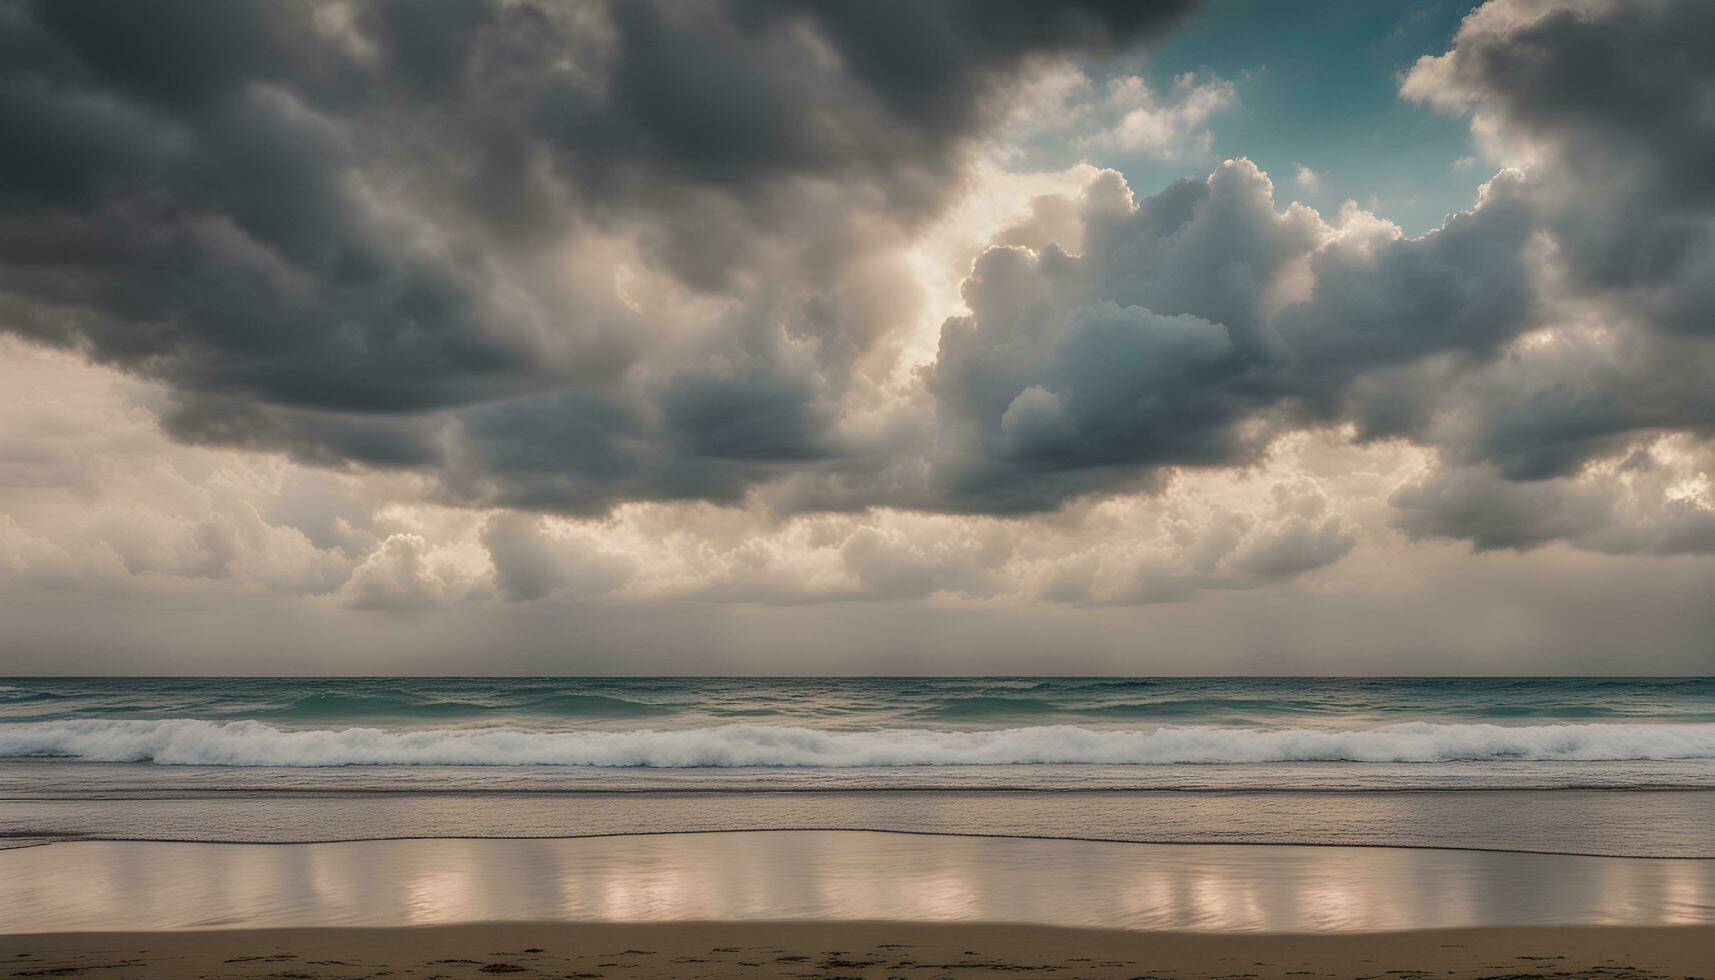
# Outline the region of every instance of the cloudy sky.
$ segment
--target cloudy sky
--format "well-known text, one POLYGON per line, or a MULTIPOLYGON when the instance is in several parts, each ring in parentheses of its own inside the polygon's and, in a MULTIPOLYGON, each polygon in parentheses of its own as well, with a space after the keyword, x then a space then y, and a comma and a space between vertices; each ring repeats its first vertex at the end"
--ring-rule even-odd
POLYGON ((1503 0, 1396 5, 988 0, 504 0, 456 2, 0 0, 0 672, 441 673, 1709 673, 1715 661, 1715 11, 1706 0, 1503 0))

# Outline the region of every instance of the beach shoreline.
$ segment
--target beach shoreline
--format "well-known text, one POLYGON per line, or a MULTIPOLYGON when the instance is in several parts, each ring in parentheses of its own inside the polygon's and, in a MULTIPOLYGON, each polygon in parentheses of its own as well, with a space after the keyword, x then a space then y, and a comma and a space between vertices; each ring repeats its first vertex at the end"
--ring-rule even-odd
POLYGON ((650 923, 518 922, 406 927, 60 933, 0 935, 0 975, 22 977, 95 976, 105 978, 263 977, 340 978, 392 975, 455 978, 499 975, 577 977, 967 977, 1028 973, 1097 978, 1139 977, 1434 976, 1455 978, 1556 976, 1691 977, 1715 974, 1715 926, 1633 927, 1495 927, 1379 933, 1312 934, 1121 931, 994 923, 747 921, 650 923))

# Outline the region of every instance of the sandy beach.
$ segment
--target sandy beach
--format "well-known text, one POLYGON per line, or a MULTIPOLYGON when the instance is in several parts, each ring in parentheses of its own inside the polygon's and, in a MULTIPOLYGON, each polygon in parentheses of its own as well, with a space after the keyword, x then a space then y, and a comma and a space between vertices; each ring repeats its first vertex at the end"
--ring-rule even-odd
POLYGON ((1070 977, 1509 977, 1694 977, 1715 974, 1715 927, 1607 928, 1528 927, 1334 935, 1134 932, 994 924, 936 924, 877 922, 750 922, 638 924, 515 923, 384 929, 313 929, 16 935, 0 937, 0 977, 187 978, 227 977, 336 978, 398 976, 458 978, 513 974, 528 977, 991 977, 999 974, 1038 973, 1070 977))

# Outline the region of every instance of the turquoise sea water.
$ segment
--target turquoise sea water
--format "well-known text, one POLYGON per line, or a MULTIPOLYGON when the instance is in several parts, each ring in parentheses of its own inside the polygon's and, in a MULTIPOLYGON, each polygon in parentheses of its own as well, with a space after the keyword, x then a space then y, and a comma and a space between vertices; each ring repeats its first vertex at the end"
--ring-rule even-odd
POLYGON ((293 729, 332 724, 401 728, 499 726, 546 730, 703 727, 736 723, 793 725, 825 730, 906 729, 981 729, 1053 724, 1109 729, 1151 725, 1362 728, 1406 721, 1495 723, 1568 722, 1715 723, 1715 677, 1585 678, 1122 678, 1109 677, 925 678, 147 678, 0 678, 0 724, 72 719, 152 719, 255 720, 293 729))
POLYGON ((1089 678, 688 678, 0 678, 0 843, 78 837, 269 841, 436 836, 554 836, 698 830, 861 829, 1164 841, 1394 844, 1688 857, 1715 856, 1715 678, 1089 678))
POLYGON ((400 765, 695 769, 772 766, 847 769, 908 766, 1502 762, 1635 762, 1715 759, 1715 681, 1707 678, 1407 679, 880 678, 866 679, 526 678, 136 679, 16 679, 0 684, 0 757, 240 767, 400 765))

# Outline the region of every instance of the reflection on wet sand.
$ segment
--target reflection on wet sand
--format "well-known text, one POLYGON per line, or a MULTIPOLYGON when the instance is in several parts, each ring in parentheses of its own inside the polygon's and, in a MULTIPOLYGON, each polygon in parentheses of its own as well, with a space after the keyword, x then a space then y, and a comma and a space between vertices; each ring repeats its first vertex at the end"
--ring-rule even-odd
POLYGON ((814 831, 672 835, 570 840, 412 840, 303 845, 77 842, 0 852, 0 920, 10 932, 318 925, 405 925, 508 920, 626 921, 811 919, 1029 922, 1053 925, 1162 930, 1364 931, 1517 924, 1681 924, 1715 922, 1715 861, 1628 859, 1432 850, 1214 845, 1151 845, 814 831))

